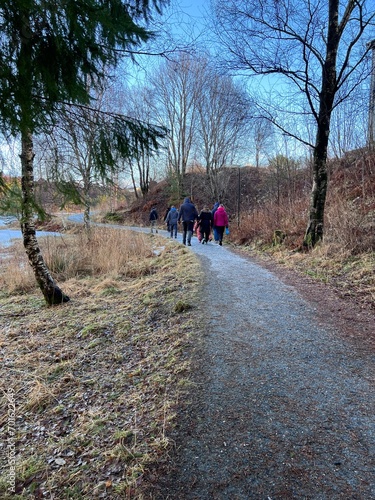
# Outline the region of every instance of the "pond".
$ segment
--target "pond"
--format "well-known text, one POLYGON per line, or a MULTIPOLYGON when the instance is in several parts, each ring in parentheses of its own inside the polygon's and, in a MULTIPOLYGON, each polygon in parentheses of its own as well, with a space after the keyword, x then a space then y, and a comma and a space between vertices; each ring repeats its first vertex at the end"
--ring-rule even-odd
MULTIPOLYGON (((0 216, 0 247, 7 247, 12 244, 12 240, 17 239, 22 239, 22 234, 20 229, 10 229, 6 227, 11 223, 17 220, 15 218, 7 217, 0 216)), ((61 234, 57 232, 36 231, 37 237, 42 236, 60 236, 61 234)))

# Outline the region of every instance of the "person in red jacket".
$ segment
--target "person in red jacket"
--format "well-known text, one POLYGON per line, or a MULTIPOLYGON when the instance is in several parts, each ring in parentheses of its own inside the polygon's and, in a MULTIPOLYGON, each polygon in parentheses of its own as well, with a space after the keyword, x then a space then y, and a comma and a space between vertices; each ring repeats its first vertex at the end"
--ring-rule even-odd
POLYGON ((223 238, 225 228, 228 228, 229 221, 228 216, 222 204, 220 204, 218 208, 214 214, 214 225, 216 229, 218 234, 219 244, 221 247, 223 238))

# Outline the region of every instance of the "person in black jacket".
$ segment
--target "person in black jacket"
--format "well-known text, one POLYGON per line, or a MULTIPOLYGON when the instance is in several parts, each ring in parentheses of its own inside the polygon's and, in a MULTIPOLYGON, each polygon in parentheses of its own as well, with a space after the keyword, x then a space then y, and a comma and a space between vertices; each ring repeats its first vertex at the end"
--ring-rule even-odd
POLYGON ((156 208, 157 207, 152 207, 152 208, 149 215, 149 219, 151 226, 151 233, 153 233, 153 229, 155 226, 156 232, 157 234, 158 232, 158 230, 156 226, 156 223, 158 219, 158 214, 156 208))
POLYGON ((206 207, 204 207, 200 213, 198 217, 198 221, 200 230, 202 237, 202 244, 206 243, 207 244, 209 240, 210 235, 213 222, 213 217, 211 211, 206 207))
POLYGON ((168 220, 167 219, 169 212, 171 209, 171 205, 169 205, 166 210, 166 212, 164 216, 164 221, 167 225, 167 231, 170 232, 170 225, 168 220))
POLYGON ((180 206, 178 222, 180 223, 182 220, 183 226, 183 244, 186 245, 191 246, 191 239, 193 232, 194 222, 198 217, 198 213, 196 208, 194 204, 190 200, 187 196, 184 200, 183 204, 180 206))

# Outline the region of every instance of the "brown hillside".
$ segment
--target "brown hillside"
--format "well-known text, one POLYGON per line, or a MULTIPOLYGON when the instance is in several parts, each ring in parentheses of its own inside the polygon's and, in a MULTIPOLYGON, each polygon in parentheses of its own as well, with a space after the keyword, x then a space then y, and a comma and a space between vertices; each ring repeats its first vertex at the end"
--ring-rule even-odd
MULTIPOLYGON (((280 231, 284 236, 283 243, 288 249, 300 248, 308 218, 308 211, 311 186, 311 175, 308 167, 298 169, 293 172, 278 172, 271 168, 242 167, 242 168, 225 168, 224 175, 225 182, 223 195, 220 200, 225 206, 230 216, 231 226, 231 241, 240 244, 272 245, 275 231, 280 231)), ((346 155, 340 160, 334 160, 329 163, 329 184, 326 209, 326 239, 355 253, 373 250, 375 246, 374 237, 375 183, 375 156, 360 150, 346 155)), ((147 225, 150 208, 156 206, 162 223, 168 205, 174 204, 177 208, 186 196, 191 198, 199 210, 205 206, 212 207, 216 201, 210 194, 208 182, 205 174, 198 171, 188 172, 184 180, 183 196, 178 199, 172 192, 171 183, 166 179, 154 185, 147 195, 134 201, 129 210, 122 210, 122 215, 128 223, 147 225)))

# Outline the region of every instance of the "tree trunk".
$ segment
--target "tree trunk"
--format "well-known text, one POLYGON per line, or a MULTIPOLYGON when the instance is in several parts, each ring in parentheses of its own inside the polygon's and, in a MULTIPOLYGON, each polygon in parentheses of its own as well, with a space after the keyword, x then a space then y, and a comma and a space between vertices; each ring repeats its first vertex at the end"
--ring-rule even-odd
POLYGON ((84 226, 86 233, 89 234, 90 232, 91 221, 90 216, 91 199, 90 198, 90 189, 91 185, 90 180, 90 175, 88 172, 87 174, 83 179, 84 183, 83 187, 84 201, 84 212, 83 216, 84 226))
POLYGON ((135 194, 136 199, 139 199, 138 189, 137 188, 134 173, 133 167, 131 161, 129 161, 129 168, 132 182, 134 194, 135 194))
POLYGON ((22 212, 21 227, 23 238, 23 242, 29 262, 34 272, 38 284, 48 305, 55 305, 69 301, 69 297, 65 295, 55 283, 44 261, 38 245, 33 217, 34 191, 33 163, 34 157, 32 136, 29 131, 22 134, 22 151, 21 155, 22 173, 22 212))
POLYGON ((84 212, 83 216, 84 226, 86 233, 89 233, 90 231, 91 224, 90 215, 90 202, 89 202, 86 197, 84 204, 84 212))
POLYGON ((219 198, 218 188, 217 181, 217 174, 216 176, 214 172, 208 165, 206 168, 208 180, 208 185, 209 183, 211 195, 214 200, 218 200, 219 198))
POLYGON ((318 143, 315 148, 314 154, 313 173, 313 183, 310 201, 310 205, 309 220, 304 239, 304 246, 308 248, 314 247, 317 243, 323 239, 324 217, 325 204, 327 189, 327 173, 326 162, 327 148, 322 144, 318 143))
POLYGON ((305 234, 303 245, 309 248, 314 247, 317 243, 323 239, 325 201, 327 192, 327 154, 330 126, 330 122, 336 89, 337 80, 336 69, 337 53, 340 39, 338 17, 339 0, 329 0, 329 21, 327 41, 327 49, 324 66, 322 72, 322 80, 319 105, 319 110, 317 120, 317 133, 314 151, 313 174, 313 184, 310 202, 309 222, 305 234))

